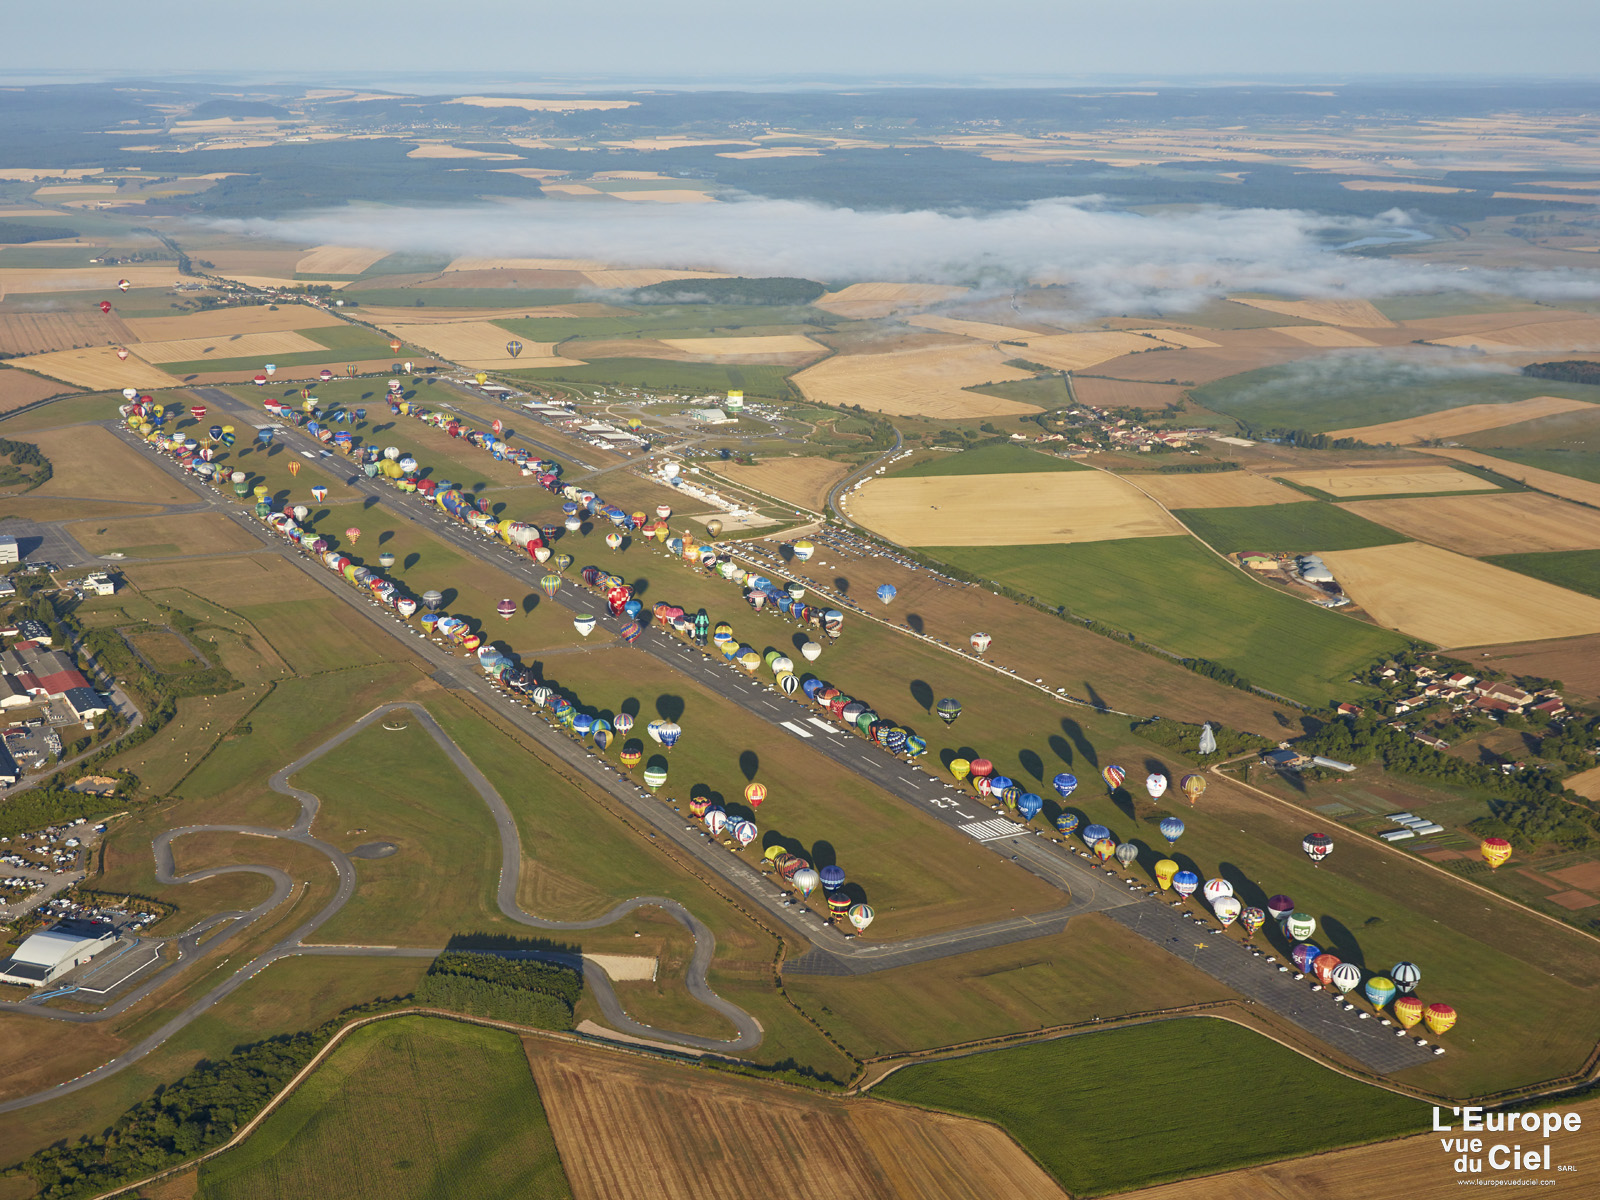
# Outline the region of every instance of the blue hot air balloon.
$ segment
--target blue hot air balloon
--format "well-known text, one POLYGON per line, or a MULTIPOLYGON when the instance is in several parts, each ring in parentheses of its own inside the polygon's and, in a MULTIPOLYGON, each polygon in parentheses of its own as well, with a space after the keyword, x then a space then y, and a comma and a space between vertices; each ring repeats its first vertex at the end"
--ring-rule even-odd
POLYGON ((1070 835, 1080 822, 1076 814, 1064 812, 1058 815, 1055 820, 1055 825, 1058 831, 1065 835, 1070 835))
POLYGON ((997 795, 1003 793, 1008 789, 1014 786, 1014 781, 1008 777, 1001 775, 992 775, 990 779, 990 784, 991 794, 997 795))
POLYGON ((889 604, 895 597, 898 591, 893 585, 885 584, 878 588, 876 594, 878 599, 885 605, 889 604))
POLYGON ((1064 772, 1053 777, 1052 786, 1063 800, 1068 798, 1076 788, 1077 784, 1076 776, 1064 772))
POLYGON ((1191 871, 1180 871, 1173 877, 1172 884, 1173 889, 1185 900, 1199 888, 1201 881, 1199 875, 1191 871))
POLYGON ((594 723, 593 717, 587 714, 580 713, 574 716, 572 728, 581 736, 586 737, 592 731, 594 723))
POLYGON ((208 437, 214 443, 220 442, 223 430, 220 425, 213 425, 208 430, 208 437))
POLYGON ((1042 810, 1043 802, 1038 795, 1031 793, 1024 793, 1017 799, 1017 810, 1025 820, 1030 821, 1042 810))
POLYGON ((1181 837, 1185 830, 1184 821, 1174 816, 1169 816, 1162 819, 1159 824, 1159 829, 1163 837, 1172 845, 1181 837))
POLYGON ((257 435, 260 442, 264 445, 270 445, 276 432, 276 428, 272 426, 265 426, 257 429, 257 435))
POLYGON ((1091 824, 1082 830, 1081 836, 1086 845, 1092 846, 1098 841, 1111 838, 1109 828, 1099 824, 1091 824))
POLYGON ((656 730, 661 744, 670 750, 674 746, 681 736, 682 730, 678 724, 671 722, 665 722, 656 730))
POLYGON ((844 870, 836 865, 829 865, 821 868, 819 873, 822 885, 827 892, 837 891, 845 882, 846 878, 844 870))

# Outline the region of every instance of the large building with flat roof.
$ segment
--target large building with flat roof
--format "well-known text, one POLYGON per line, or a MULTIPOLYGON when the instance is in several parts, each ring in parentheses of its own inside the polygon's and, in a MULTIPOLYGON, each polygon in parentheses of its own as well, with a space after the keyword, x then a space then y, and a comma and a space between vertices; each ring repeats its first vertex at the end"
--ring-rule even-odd
POLYGON ((114 928, 109 922, 69 917, 27 937, 10 958, 0 963, 0 981, 36 988, 45 986, 113 945, 118 938, 114 928))

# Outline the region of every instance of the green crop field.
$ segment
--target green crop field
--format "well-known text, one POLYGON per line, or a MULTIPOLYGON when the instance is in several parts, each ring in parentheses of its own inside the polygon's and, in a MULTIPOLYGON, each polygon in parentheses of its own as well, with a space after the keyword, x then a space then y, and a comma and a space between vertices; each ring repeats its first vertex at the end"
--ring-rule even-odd
POLYGON ((1373 307, 1393 322, 1441 317, 1509 312, 1537 312, 1545 307, 1533 301, 1505 296, 1493 296, 1463 292, 1442 292, 1438 293, 1396 296, 1372 300, 1373 307))
MULTIPOLYGON (((1038 406, 1047 410, 1063 407, 1072 403, 1073 397, 1067 387, 1064 377, 1056 373, 1036 378, 973 386, 965 390, 1038 406)), ((1026 350, 1018 346, 1017 355, 1025 357, 1026 350)))
POLYGON ((210 1200, 251 1200, 295 1196, 338 1196, 356 1200, 427 1200, 444 1195, 456 1200, 512 1196, 551 1200, 572 1196, 521 1042, 514 1034, 436 1019, 403 1017, 378 1022, 352 1033, 246 1142, 202 1166, 199 1190, 210 1200))
POLYGON ((434 256, 419 253, 395 252, 375 262, 364 270, 358 278, 367 281, 378 277, 413 274, 435 274, 443 272, 452 260, 446 255, 434 256))
POLYGON ((1031 594, 1049 605, 1063 605, 1079 616, 1095 618, 1173 653, 1207 658, 1239 672, 1256 684, 1305 703, 1324 703, 1335 694, 1348 695, 1350 674, 1382 654, 1394 652, 1408 643, 1403 637, 1338 615, 1254 582, 1186 537, 1161 537, 1043 546, 925 548, 925 554, 1031 594))
POLYGON ((896 477, 1046 472, 1088 470, 1089 468, 1069 460, 1016 445, 996 444, 952 454, 940 454, 922 461, 902 471, 895 472, 896 477))
POLYGON ((1482 447, 1482 452, 1495 458, 1584 480, 1600 483, 1600 452, 1568 449, 1509 448, 1508 447, 1482 447))
POLYGON ((1417 374, 1379 364, 1365 367, 1352 358, 1339 358, 1339 369, 1312 370, 1303 364, 1268 367, 1242 373, 1193 389, 1191 399, 1205 408, 1232 417, 1247 429, 1261 430, 1277 428, 1323 432, 1390 422, 1473 404, 1503 404, 1546 395, 1600 403, 1600 388, 1510 375, 1461 373, 1442 377, 1417 374))
POLYGON ((596 317, 502 319, 494 323, 526 339, 543 342, 561 342, 569 339, 667 338, 814 332, 837 323, 840 319, 810 306, 790 306, 679 305, 675 304, 615 309, 608 315, 596 317))
POLYGON ((318 327, 300 331, 301 335, 329 349, 348 354, 352 358, 369 358, 384 357, 390 354, 388 337, 359 325, 342 324, 338 325, 318 327))
POLYGON ((1186 1019, 1095 1033, 900 1069, 872 1090, 874 1095, 999 1123, 1075 1196, 1101 1195, 1349 1145, 1402 1136, 1428 1127, 1430 1111, 1425 1104, 1347 1079, 1257 1034, 1221 1020, 1186 1019))
POLYGON ((1408 540, 1395 532, 1329 503, 1311 501, 1273 505, 1176 510, 1172 513, 1194 533, 1222 554, 1256 549, 1264 553, 1337 551, 1393 544, 1408 540))
POLYGON ((1484 561, 1563 587, 1592 596, 1600 597, 1600 550, 1578 550, 1485 556, 1484 561))
POLYGON ((340 291, 339 297, 356 304, 351 315, 361 318, 360 306, 435 308, 512 308, 521 307, 534 308, 573 302, 578 298, 578 291, 571 289, 471 288, 399 288, 383 286, 384 272, 364 276, 374 282, 373 287, 360 280, 340 291))
POLYGON ((553 367, 541 370, 525 369, 500 373, 535 384, 556 380, 584 384, 607 384, 681 393, 711 393, 742 389, 751 397, 783 398, 789 395, 787 377, 798 368, 772 365, 730 365, 643 358, 608 358, 595 360, 582 367, 553 367))

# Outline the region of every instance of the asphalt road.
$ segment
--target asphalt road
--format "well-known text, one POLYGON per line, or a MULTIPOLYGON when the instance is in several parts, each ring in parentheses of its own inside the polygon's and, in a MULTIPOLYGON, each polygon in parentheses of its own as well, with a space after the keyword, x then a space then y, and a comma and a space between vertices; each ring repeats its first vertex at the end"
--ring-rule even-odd
MULTIPOLYGON (((742 890, 776 921, 810 940, 836 962, 849 962, 850 974, 958 954, 1054 933, 1072 912, 1103 909, 1152 942, 1170 950, 1172 933, 1160 918, 1122 920, 1130 906, 1164 914, 1163 903, 1109 879, 1086 862, 1048 840, 1016 833, 984 844, 1067 892, 1071 901, 1062 910, 978 928, 895 943, 865 943, 845 939, 838 930, 783 906, 774 885, 737 857, 712 846, 617 768, 553 729, 446 650, 417 635, 417 651, 442 665, 437 678, 470 691, 511 714, 516 723, 742 890)), ((897 760, 730 664, 657 629, 648 628, 634 648, 656 657, 906 802, 957 829, 992 819, 994 814, 971 797, 916 766, 897 760)), ((1375 1071, 1388 1071, 1429 1058, 1429 1052, 1352 1013, 1331 1018, 1304 997, 1322 998, 1303 990, 1289 993, 1263 983, 1258 1000, 1375 1071)), ((420 499, 356 474, 352 488, 465 551, 495 563, 534 586, 543 570, 529 559, 454 522, 420 499)), ((285 556, 377 621, 397 620, 298 552, 284 549, 285 556)), ((618 624, 591 593, 568 587, 557 593, 556 601, 575 611, 592 611, 613 630, 618 624)), ((215 506, 264 538, 264 527, 217 491, 190 479, 191 485, 216 497, 215 506)), ((1216 955, 1191 955, 1192 965, 1235 987, 1235 971, 1216 955)), ((202 388, 205 400, 255 420, 254 409, 222 391, 202 388)), ((299 430, 285 428, 278 438, 289 450, 322 448, 299 430)), ((1279 978, 1274 968, 1240 950, 1258 975, 1279 978)), ((153 455, 178 477, 190 478, 164 455, 153 455)), ((813 967, 832 974, 833 964, 807 957, 813 967)), ((342 472, 346 462, 326 461, 330 471, 342 472)), ((1216 942, 1231 940, 1212 930, 1216 942)))

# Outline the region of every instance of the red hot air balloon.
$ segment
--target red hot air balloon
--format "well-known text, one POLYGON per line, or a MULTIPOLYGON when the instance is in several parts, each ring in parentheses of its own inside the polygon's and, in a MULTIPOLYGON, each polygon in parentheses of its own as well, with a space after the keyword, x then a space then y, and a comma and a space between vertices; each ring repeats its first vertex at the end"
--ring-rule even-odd
POLYGON ((510 620, 515 615, 517 606, 513 600, 506 598, 499 602, 497 609, 498 613, 503 619, 510 620))
POLYGON ((204 406, 191 406, 189 410, 192 417, 196 420, 202 420, 206 417, 208 409, 204 406))
POLYGON ((744 792, 745 799, 753 809, 758 808, 767 796, 768 790, 764 785, 758 782, 750 782, 744 792))
POLYGON ((397 353, 401 350, 402 342, 397 338, 392 338, 389 344, 390 348, 393 353, 397 353))
POLYGON ((118 347, 116 351, 117 357, 121 360, 125 361, 129 356, 129 351, 124 347, 118 347))
POLYGON ((324 368, 319 375, 320 380, 325 383, 330 382, 333 378, 333 374, 331 370, 324 368))
POLYGON ((112 310, 112 304, 108 301, 103 301, 99 303, 100 311, 104 314, 109 314, 112 310))
POLYGON ((353 546, 356 543, 361 535, 361 530, 357 527, 352 526, 345 531, 345 535, 353 546))

